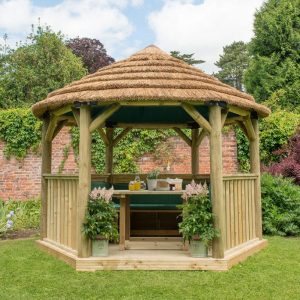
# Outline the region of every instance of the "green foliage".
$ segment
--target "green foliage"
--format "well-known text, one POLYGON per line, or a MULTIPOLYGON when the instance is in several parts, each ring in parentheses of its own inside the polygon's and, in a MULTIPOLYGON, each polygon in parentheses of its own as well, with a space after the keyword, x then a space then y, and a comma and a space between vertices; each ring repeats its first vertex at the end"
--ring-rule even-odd
MULTIPOLYGON (((3 202, 4 201, 0 200, 0 236, 1 234, 1 229, 5 228, 7 220, 7 215, 13 210, 14 214, 11 218, 13 224, 11 230, 19 230, 26 229, 39 228, 40 218, 40 209, 41 201, 38 199, 31 199, 33 200, 21 201, 15 201, 11 200, 3 202)), ((5 234, 6 230, 2 230, 2 234, 5 234)))
POLYGON ((207 245, 211 242, 213 238, 218 236, 219 234, 218 230, 215 229, 213 223, 214 215, 213 217, 211 202, 208 195, 200 194, 190 196, 184 204, 178 206, 179 209, 182 209, 182 222, 179 223, 179 231, 182 235, 184 240, 190 241, 195 238, 199 238, 207 245))
POLYGON ((279 177, 274 177, 271 175, 266 173, 261 175, 262 200, 263 222, 263 230, 265 234, 280 235, 284 236, 289 235, 300 235, 300 187, 294 184, 291 179, 279 177))
POLYGON ((268 117, 260 121, 260 146, 261 160, 266 164, 280 160, 281 156, 274 153, 275 151, 280 149, 287 144, 289 139, 295 132, 297 127, 300 122, 300 114, 279 111, 272 114, 268 117))
POLYGON ((40 142, 41 136, 41 122, 37 120, 29 109, 16 108, 16 109, 0 110, 0 139, 5 142, 4 154, 9 158, 12 154, 18 158, 23 158, 27 153, 28 149, 36 149, 40 142))
MULTIPOLYGON (((127 134, 114 148, 114 154, 113 161, 114 173, 133 173, 138 172, 138 168, 136 162, 137 159, 147 152, 153 152, 157 145, 168 136, 176 134, 170 130, 164 132, 157 130, 142 130, 134 129, 127 134)), ((91 149, 92 157, 92 164, 95 168, 96 172, 100 173, 104 172, 105 164, 105 146, 100 136, 96 131, 92 135, 92 145, 91 149)), ((72 140, 72 144, 75 154, 78 155, 79 137, 79 133, 78 128, 71 128, 72 140)), ((117 136, 122 130, 120 129, 116 129, 113 136, 117 136)))
POLYGON ((252 58, 248 69, 245 74, 245 84, 248 92, 252 93, 257 101, 266 103, 271 105, 273 109, 286 109, 294 112, 296 111, 300 112, 300 107, 299 103, 300 95, 300 53, 299 49, 300 41, 300 0, 284 0, 280 1, 274 0, 269 0, 263 4, 262 8, 255 15, 254 29, 255 35, 250 44, 250 51, 252 58))
POLYGON ((71 146, 72 145, 66 145, 63 149, 63 158, 59 165, 58 170, 58 174, 61 174, 63 172, 65 164, 68 158, 71 146))
POLYGON ((204 63, 206 61, 196 59, 192 56, 194 56, 194 53, 190 54, 183 54, 179 52, 181 51, 171 51, 170 54, 174 57, 184 61, 185 62, 190 65, 195 65, 204 63))
POLYGON ((36 102, 45 98, 49 92, 60 88, 74 80, 81 78, 86 72, 81 60, 73 54, 71 50, 64 45, 63 36, 59 33, 54 33, 49 27, 43 28, 39 26, 36 31, 29 35, 25 44, 21 44, 16 50, 12 50, 2 57, 0 61, 0 107, 5 108, 20 106, 28 106, 36 102))
POLYGON ((157 179, 159 174, 160 174, 160 171, 158 169, 154 169, 156 170, 153 170, 147 174, 147 179, 157 179))
POLYGON ((240 171, 247 172, 250 170, 249 143, 248 139, 247 138, 239 126, 235 126, 235 130, 237 145, 237 157, 240 171))
POLYGON ((242 84, 244 73, 247 68, 249 63, 250 57, 248 50, 248 45, 242 41, 234 42, 227 46, 223 47, 223 53, 215 64, 215 65, 221 69, 218 73, 214 74, 215 76, 223 82, 232 86, 242 91, 243 86, 242 84))
POLYGON ((94 199, 89 198, 88 205, 86 215, 86 220, 83 226, 83 231, 86 236, 93 240, 98 236, 110 240, 117 241, 118 239, 117 213, 112 201, 106 201, 102 198, 94 199))
MULTIPOLYGON (((282 157, 282 153, 276 153, 276 151, 282 148, 287 144, 289 139, 295 132, 297 127, 300 122, 300 114, 289 112, 280 111, 273 113, 268 117, 260 121, 260 154, 261 160, 265 165, 269 165, 270 163, 279 161, 282 157)), ((249 171, 250 167, 249 160, 249 144, 248 140, 240 128, 236 127, 235 131, 237 140, 237 152, 240 169, 244 171, 249 171)))

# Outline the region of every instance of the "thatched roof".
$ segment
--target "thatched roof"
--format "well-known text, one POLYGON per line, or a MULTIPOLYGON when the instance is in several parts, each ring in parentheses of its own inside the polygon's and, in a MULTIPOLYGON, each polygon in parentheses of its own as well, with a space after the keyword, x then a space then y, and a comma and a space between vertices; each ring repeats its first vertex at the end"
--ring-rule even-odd
POLYGON ((155 46, 152 45, 134 54, 127 59, 114 63, 106 67, 100 69, 96 72, 70 84, 49 94, 47 98, 35 104, 32 108, 33 112, 37 117, 41 117, 45 112, 57 109, 71 103, 78 102, 97 102, 100 104, 107 101, 113 101, 117 102, 128 101, 150 100, 169 101, 199 101, 203 102, 212 101, 223 101, 231 105, 237 106, 245 109, 254 110, 261 116, 265 118, 271 111, 266 107, 256 103, 253 97, 230 86, 222 83, 217 79, 206 74, 197 68, 191 66, 182 61, 171 56, 155 46))

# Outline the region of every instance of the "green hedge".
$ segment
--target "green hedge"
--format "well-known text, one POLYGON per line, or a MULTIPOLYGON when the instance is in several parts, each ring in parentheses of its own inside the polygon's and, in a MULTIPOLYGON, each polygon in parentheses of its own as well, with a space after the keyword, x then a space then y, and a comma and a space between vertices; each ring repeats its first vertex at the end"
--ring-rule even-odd
POLYGON ((11 200, 3 202, 4 201, 0 200, 0 235, 5 234, 7 230, 6 226, 8 219, 10 219, 13 224, 11 230, 34 229, 38 229, 40 224, 40 213, 41 201, 38 199, 32 199, 25 201, 15 201, 11 200), (13 217, 8 218, 9 212, 13 212, 13 217))
POLYGON ((300 186, 293 184, 292 179, 283 178, 279 176, 273 176, 264 172, 261 177, 262 204, 263 220, 263 232, 266 234, 286 236, 291 236, 300 235, 300 186))

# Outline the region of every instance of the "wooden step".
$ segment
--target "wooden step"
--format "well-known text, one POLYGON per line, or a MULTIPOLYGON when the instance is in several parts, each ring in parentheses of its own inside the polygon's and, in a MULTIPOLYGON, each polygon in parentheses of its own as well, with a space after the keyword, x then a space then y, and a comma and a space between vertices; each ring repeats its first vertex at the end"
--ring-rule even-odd
POLYGON ((130 240, 126 240, 125 243, 125 249, 128 250, 183 250, 183 243, 182 239, 178 238, 166 238, 164 237, 160 238, 154 237, 156 238, 148 237, 143 237, 141 238, 131 238, 130 240))

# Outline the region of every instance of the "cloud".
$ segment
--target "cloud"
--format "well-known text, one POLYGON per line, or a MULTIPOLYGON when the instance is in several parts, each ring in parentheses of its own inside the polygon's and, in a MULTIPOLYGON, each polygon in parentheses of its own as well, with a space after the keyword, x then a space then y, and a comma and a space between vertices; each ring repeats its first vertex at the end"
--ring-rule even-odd
POLYGON ((218 70, 214 63, 222 52, 222 47, 236 41, 242 40, 248 42, 253 35, 253 23, 255 10, 261 6, 264 0, 205 0, 200 5, 191 0, 165 0, 163 7, 158 11, 151 13, 148 19, 150 26, 154 32, 156 39, 155 44, 167 51, 178 50, 184 53, 195 53, 195 57, 207 61, 199 67, 209 73, 218 70))
POLYGON ((50 25, 53 30, 57 31, 61 31, 69 37, 88 37, 100 39, 104 44, 110 53, 116 48, 118 44, 130 36, 133 31, 133 26, 126 16, 122 11, 129 5, 135 6, 140 5, 144 2, 140 0, 86 0, 82 1, 72 0, 64 0, 60 3, 53 6, 42 7, 35 5, 29 0, 0 0, 0 31, 7 32, 11 41, 23 39, 30 31, 30 24, 36 24, 40 18, 40 23, 50 25))

